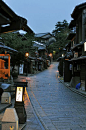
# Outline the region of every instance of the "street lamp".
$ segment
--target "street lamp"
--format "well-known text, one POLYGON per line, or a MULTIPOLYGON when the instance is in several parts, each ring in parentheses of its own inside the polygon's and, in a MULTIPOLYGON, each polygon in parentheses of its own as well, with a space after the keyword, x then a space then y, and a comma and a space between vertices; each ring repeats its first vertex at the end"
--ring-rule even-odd
MULTIPOLYGON (((26 61, 29 56, 29 52, 27 52, 25 53, 26 61)), ((27 68, 26 73, 26 77, 28 74, 28 60, 27 62, 27 66, 26 64, 27 67, 26 70, 27 68)))
POLYGON ((25 55, 26 58, 30 57, 29 56, 29 52, 26 52, 25 55))

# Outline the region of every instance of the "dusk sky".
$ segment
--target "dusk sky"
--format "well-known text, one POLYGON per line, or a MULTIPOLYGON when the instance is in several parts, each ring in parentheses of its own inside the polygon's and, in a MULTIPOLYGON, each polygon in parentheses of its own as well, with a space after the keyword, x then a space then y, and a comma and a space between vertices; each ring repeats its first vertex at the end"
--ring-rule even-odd
POLYGON ((63 22, 62 21, 65 19, 69 24, 72 19, 71 16, 71 14, 73 11, 76 5, 86 2, 85 0, 3 0, 16 14, 27 19, 28 23, 27 23, 30 28, 36 33, 44 33, 49 32, 51 33, 55 28, 56 23, 59 21, 63 22))

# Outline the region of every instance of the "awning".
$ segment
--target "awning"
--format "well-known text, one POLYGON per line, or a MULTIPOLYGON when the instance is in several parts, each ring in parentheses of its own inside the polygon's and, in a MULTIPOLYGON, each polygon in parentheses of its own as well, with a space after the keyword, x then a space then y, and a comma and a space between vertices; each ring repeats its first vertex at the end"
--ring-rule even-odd
POLYGON ((41 46, 37 49, 40 50, 46 50, 46 47, 45 46, 41 46))
POLYGON ((43 43, 35 41, 32 42, 34 42, 33 46, 37 47, 44 46, 45 48, 45 45, 43 43))
POLYGON ((45 61, 42 57, 40 57, 38 58, 36 59, 40 61, 45 61))
POLYGON ((71 50, 75 50, 75 49, 80 47, 81 46, 85 44, 83 43, 78 44, 74 45, 74 47, 71 47, 71 50))
POLYGON ((42 43, 41 42, 33 41, 34 42, 33 46, 36 47, 38 47, 38 50, 46 50, 46 46, 42 43))
POLYGON ((34 37, 38 38, 42 38, 46 39, 47 37, 47 39, 51 37, 52 35, 49 33, 39 33, 34 35, 36 36, 34 37))
POLYGON ((60 60, 65 58, 65 56, 63 57, 59 57, 57 60, 58 63, 60 60))
POLYGON ((29 63, 29 59, 32 60, 36 60, 36 57, 31 57, 29 56, 27 60, 29 63))
POLYGON ((13 52, 18 52, 18 51, 14 49, 4 45, 0 45, 0 49, 1 48, 12 51, 13 52))
POLYGON ((66 44, 65 47, 66 48, 69 46, 71 46, 71 42, 70 42, 66 44))
POLYGON ((67 38, 67 40, 72 40, 76 35, 76 33, 74 33, 70 32, 67 38))
POLYGON ((70 60, 68 61, 74 61, 86 59, 86 56, 80 56, 82 57, 74 58, 73 58, 70 60))

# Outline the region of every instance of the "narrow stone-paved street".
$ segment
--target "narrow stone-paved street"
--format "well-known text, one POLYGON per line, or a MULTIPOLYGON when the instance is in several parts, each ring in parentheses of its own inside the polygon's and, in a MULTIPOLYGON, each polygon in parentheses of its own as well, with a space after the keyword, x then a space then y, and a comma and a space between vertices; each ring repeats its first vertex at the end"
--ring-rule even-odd
MULTIPOLYGON (((66 87, 58 80, 57 73, 57 63, 53 63, 48 69, 38 74, 33 76, 28 79, 28 76, 27 79, 29 83, 27 90, 28 93, 34 110, 45 129, 54 130, 58 129, 59 130, 85 130, 86 128, 86 98, 79 95, 73 92, 66 87)), ((30 113, 28 109, 27 114, 30 113)))
POLYGON ((22 129, 24 130, 42 130, 42 126, 37 117, 35 114, 35 113, 31 105, 29 97, 27 93, 25 95, 25 99, 24 104, 25 102, 25 107, 27 115, 27 120, 25 128, 22 129))
POLYGON ((41 1, 27 0, 23 1, 5 0, 0 0, 0 130, 63 130, 86 130, 86 1, 82 0, 62 1, 55 0, 45 1, 46 0, 41 1), (68 18, 71 13, 71 19, 68 18))

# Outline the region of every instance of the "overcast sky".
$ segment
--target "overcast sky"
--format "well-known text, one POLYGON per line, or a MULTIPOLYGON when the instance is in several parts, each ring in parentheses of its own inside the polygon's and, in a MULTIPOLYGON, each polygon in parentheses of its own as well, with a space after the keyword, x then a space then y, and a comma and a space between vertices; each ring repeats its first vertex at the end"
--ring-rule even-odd
POLYGON ((62 21, 65 19, 69 24, 72 19, 71 16, 71 14, 73 11, 76 5, 86 2, 85 0, 3 0, 16 14, 27 19, 28 23, 27 23, 30 28, 36 33, 41 33, 52 32, 55 28, 56 23, 59 21, 63 22, 62 21))

